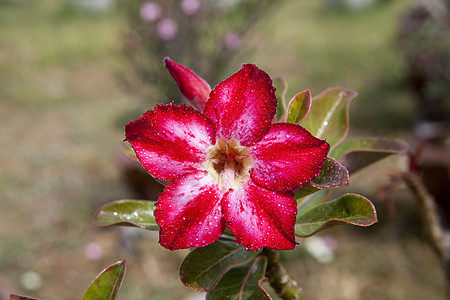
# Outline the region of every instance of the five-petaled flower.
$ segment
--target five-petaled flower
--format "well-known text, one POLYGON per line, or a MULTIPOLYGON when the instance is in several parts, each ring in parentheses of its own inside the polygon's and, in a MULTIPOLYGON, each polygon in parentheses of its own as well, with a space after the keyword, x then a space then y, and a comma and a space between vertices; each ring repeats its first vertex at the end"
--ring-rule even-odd
POLYGON ((294 228, 296 219, 297 205, 293 191, 303 186, 318 176, 326 159, 330 144, 317 138, 299 125, 287 123, 273 123, 277 105, 276 91, 268 74, 251 64, 246 64, 235 74, 218 84, 209 94, 209 85, 188 68, 166 58, 166 67, 175 79, 183 94, 195 105, 198 110, 184 105, 160 104, 126 126, 126 140, 130 142, 138 158, 148 172, 155 177, 170 182, 159 196, 154 214, 160 229, 160 245, 172 250, 205 246, 217 240, 228 226, 237 242, 252 250, 270 248, 278 250, 293 249, 296 245, 294 228))

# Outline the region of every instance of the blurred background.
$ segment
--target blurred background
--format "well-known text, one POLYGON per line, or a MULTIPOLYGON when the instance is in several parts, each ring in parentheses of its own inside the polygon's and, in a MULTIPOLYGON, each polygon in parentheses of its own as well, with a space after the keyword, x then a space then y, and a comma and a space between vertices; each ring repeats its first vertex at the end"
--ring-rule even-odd
MULTIPOLYGON (((107 201, 128 198, 154 197, 162 189, 153 183, 144 189, 134 176, 135 167, 120 155, 119 146, 124 137, 124 125, 160 102, 183 101, 175 85, 163 67, 162 59, 167 56, 190 67, 213 86, 238 70, 242 63, 254 63, 274 77, 281 76, 289 83, 288 97, 309 88, 314 96, 329 86, 341 86, 360 93, 351 108, 351 136, 382 136, 395 138, 409 145, 417 144, 417 139, 439 141, 444 149, 450 90, 449 64, 450 50, 448 2, 433 0, 418 8, 419 2, 408 0, 326 0, 319 1, 271 0, 168 0, 164 1, 118 0, 0 0, 0 300, 7 299, 12 292, 50 300, 79 299, 90 282, 102 269, 120 259, 127 259, 127 273, 118 299, 203 299, 200 295, 183 286, 178 277, 178 266, 186 251, 169 252, 157 244, 158 234, 130 228, 94 228, 88 224, 95 210, 107 201)), ((378 211, 379 223, 369 228, 337 227, 324 232, 283 256, 289 270, 303 288, 308 299, 446 299, 446 282, 443 268, 427 242, 420 224, 419 210, 413 194, 401 184, 391 192, 388 203, 377 191, 397 173, 407 168, 407 160, 401 157, 391 157, 352 176, 348 190, 362 194, 373 201, 378 211)), ((448 166, 442 177, 448 181, 448 166)))

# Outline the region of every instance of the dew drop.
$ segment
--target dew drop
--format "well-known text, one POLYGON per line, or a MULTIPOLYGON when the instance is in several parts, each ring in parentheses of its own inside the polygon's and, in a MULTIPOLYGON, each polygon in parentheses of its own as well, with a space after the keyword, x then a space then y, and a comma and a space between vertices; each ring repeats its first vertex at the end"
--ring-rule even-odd
POLYGON ((325 142, 323 143, 319 146, 323 149, 327 149, 328 148, 328 144, 325 142))

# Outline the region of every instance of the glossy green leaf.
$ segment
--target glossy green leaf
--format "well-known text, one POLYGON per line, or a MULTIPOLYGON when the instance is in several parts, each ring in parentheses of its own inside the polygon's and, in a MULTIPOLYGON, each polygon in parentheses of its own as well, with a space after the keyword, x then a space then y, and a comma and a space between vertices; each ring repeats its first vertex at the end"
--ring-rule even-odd
POLYGON ((345 194, 337 199, 316 206, 308 210, 299 210, 295 227, 295 232, 298 237, 307 237, 332 226, 342 224, 350 224, 360 226, 369 226, 377 222, 376 210, 372 203, 364 197, 356 194, 345 194))
POLYGON ((323 189, 330 189, 343 186, 347 186, 349 183, 349 175, 347 169, 334 159, 330 157, 327 157, 322 170, 319 176, 311 182, 305 186, 296 191, 295 192, 295 196, 298 200, 309 195, 317 192, 323 189))
POLYGON ((310 90, 305 90, 295 95, 290 101, 288 105, 287 112, 288 112, 287 119, 287 123, 298 123, 302 121, 308 113, 311 107, 311 95, 310 90))
POLYGON ((347 186, 349 183, 349 175, 347 169, 342 165, 334 159, 328 156, 324 164, 320 175, 311 182, 311 185, 317 188, 322 189, 329 189, 343 186, 347 186))
POLYGON ((348 115, 350 102, 357 96, 356 92, 339 88, 329 88, 313 98, 311 108, 308 114, 300 124, 317 137, 322 139, 326 139, 329 144, 333 146, 344 140, 347 135, 348 131, 349 120, 348 115))
POLYGON ((92 225, 97 226, 122 225, 130 225, 149 230, 159 230, 159 227, 156 222, 153 213, 156 208, 155 203, 156 202, 144 200, 130 200, 127 199, 123 200, 119 200, 110 202, 103 205, 95 212, 91 222, 92 225))
POLYGON ((321 191, 320 189, 313 186, 310 183, 305 186, 294 192, 295 196, 296 201, 300 201, 304 198, 310 195, 318 192, 321 191))
POLYGON ((126 263, 124 259, 123 261, 119 261, 111 265, 105 269, 100 273, 97 276, 91 283, 86 290, 81 300, 114 300, 122 284, 123 280, 126 270, 126 263))
POLYGON ((278 103, 276 113, 276 120, 279 121, 285 121, 287 110, 286 104, 287 82, 283 79, 285 78, 278 77, 273 79, 273 83, 276 89, 276 94, 278 101, 278 103))
POLYGON ((257 257, 256 259, 245 265, 231 268, 228 272, 225 273, 215 288, 208 292, 206 298, 208 300, 219 300, 223 299, 232 300, 270 300, 271 298, 261 286, 260 281, 264 278, 267 265, 267 259, 264 257, 257 257))
POLYGON ((12 294, 9 295, 9 300, 40 300, 37 298, 33 298, 25 296, 18 295, 12 294))
POLYGON ((406 154, 408 151, 404 145, 395 140, 384 138, 363 138, 359 139, 349 139, 336 146, 329 154, 329 155, 338 160, 347 168, 350 173, 355 172, 381 159, 393 154, 406 154))
POLYGON ((233 266, 245 263, 260 253, 256 251, 248 251, 244 249, 244 247, 237 244, 234 241, 221 239, 212 244, 202 248, 195 248, 183 261, 180 268, 180 277, 183 284, 197 291, 204 292, 213 289, 226 271, 233 266))
POLYGON ((325 201, 331 193, 331 190, 318 190, 317 192, 301 199, 296 198, 299 203, 299 212, 301 209, 302 213, 303 213, 325 201))

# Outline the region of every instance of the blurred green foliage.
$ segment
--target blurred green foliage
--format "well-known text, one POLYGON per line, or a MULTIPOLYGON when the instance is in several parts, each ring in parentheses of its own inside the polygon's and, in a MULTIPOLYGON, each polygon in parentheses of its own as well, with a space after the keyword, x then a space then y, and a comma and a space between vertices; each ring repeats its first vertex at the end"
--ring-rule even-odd
MULTIPOLYGON (((20 275, 28 270, 39 270, 45 285, 37 291, 23 291, 43 299, 76 300, 98 270, 114 260, 126 256, 130 268, 120 295, 125 299, 179 299, 191 294, 186 289, 180 288, 179 278, 168 276, 177 272, 179 261, 148 239, 135 241, 139 255, 126 253, 119 246, 122 238, 117 231, 97 231, 88 224, 93 212, 103 202, 129 196, 114 162, 117 144, 123 137, 123 126, 158 101, 169 98, 156 96, 140 101, 116 82, 115 74, 123 74, 123 38, 129 26, 115 9, 102 13, 87 12, 74 9, 61 0, 23 1, 0 1, 0 134, 2 141, 0 167, 1 210, 5 212, 0 220, 0 261, 1 265, 0 282, 11 292, 21 292, 20 275), (84 255, 84 245, 96 240, 107 251, 99 261, 88 261, 84 255), (135 114, 124 119, 123 114, 131 111, 135 114), (148 280, 142 280, 142 274, 146 274, 148 280)), ((336 85, 359 91, 359 95, 352 105, 352 128, 359 134, 396 133, 408 127, 412 112, 411 95, 402 82, 405 63, 397 47, 397 18, 412 4, 409 0, 381 1, 359 12, 329 10, 322 5, 322 1, 284 1, 282 5, 273 7, 256 28, 243 38, 242 46, 225 68, 221 80, 239 68, 240 63, 255 63, 271 74, 284 76, 289 83, 290 96, 309 87, 314 95, 330 86, 336 85)), ((288 265, 302 284, 311 288, 310 299, 354 298, 377 299, 446 299, 440 267, 417 231, 414 207, 409 201, 399 201, 398 221, 383 219, 377 227, 362 235, 357 231, 335 231, 339 244, 340 258, 326 267, 326 276, 314 271, 325 267, 299 253, 293 252, 288 265), (345 268, 354 257, 361 258, 356 266, 345 268)), ((215 81, 198 71, 213 86, 215 81)), ((365 192, 373 182, 366 181, 365 192)), ((197 71, 189 62, 181 61, 197 71)), ((378 170, 372 171, 370 176, 376 176, 378 170)))
POLYGON ((192 69, 208 81, 212 86, 221 81, 229 62, 241 47, 245 35, 257 29, 259 22, 284 1, 256 0, 221 1, 199 0, 156 0, 152 1, 142 0, 120 2, 120 11, 125 19, 126 25, 124 32, 124 53, 130 66, 129 71, 124 73, 121 77, 133 93, 145 99, 156 98, 160 100, 181 102, 181 96, 168 73, 163 67, 162 62, 163 58, 168 56, 192 69))

